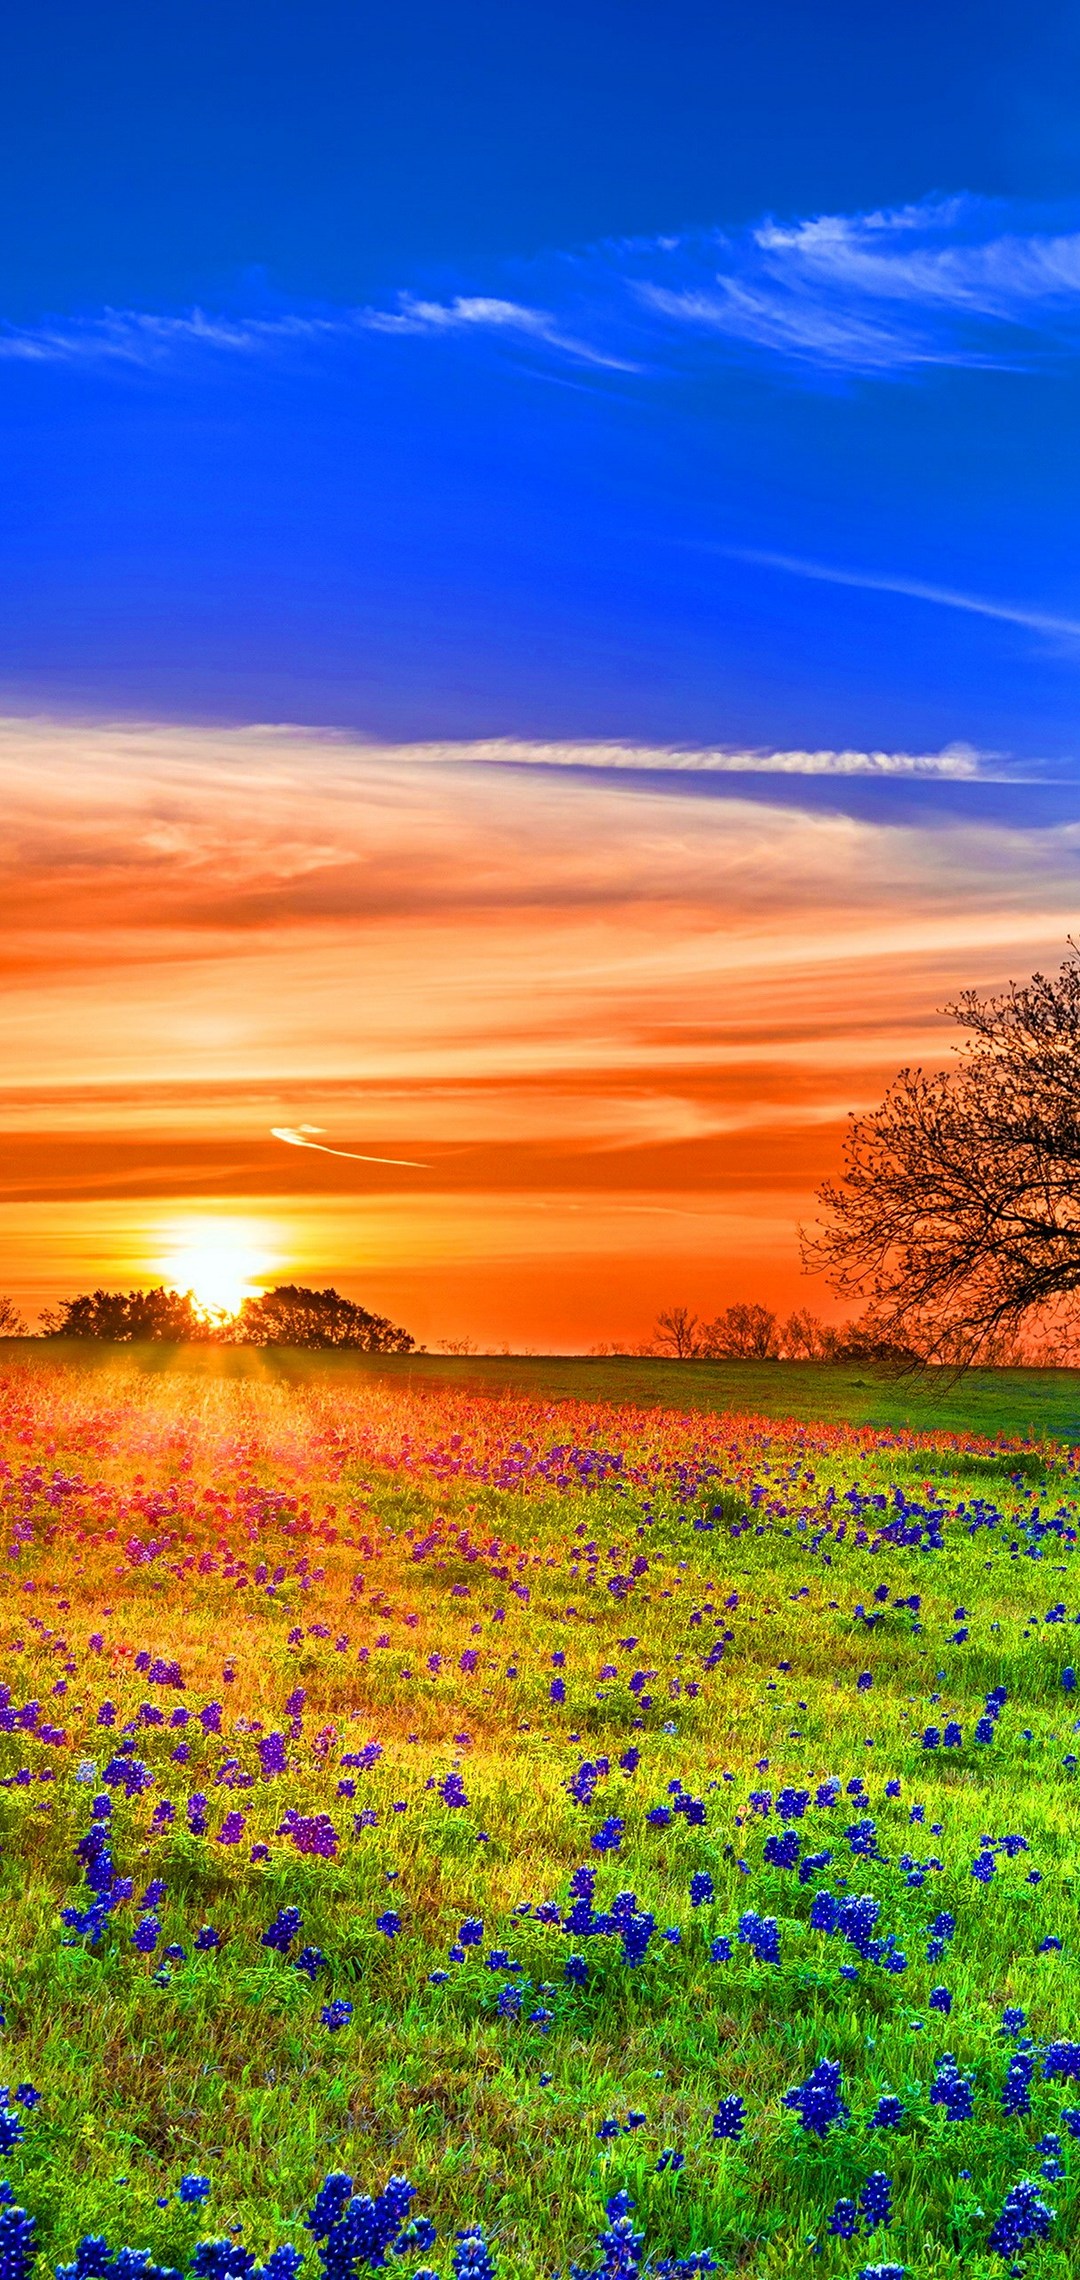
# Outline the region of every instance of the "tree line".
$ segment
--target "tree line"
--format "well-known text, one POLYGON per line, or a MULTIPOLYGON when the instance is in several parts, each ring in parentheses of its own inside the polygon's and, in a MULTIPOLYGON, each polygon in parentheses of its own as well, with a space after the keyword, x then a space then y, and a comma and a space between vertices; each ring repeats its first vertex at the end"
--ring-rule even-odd
POLYGON ((661 1311, 642 1353, 682 1360, 783 1360, 828 1362, 867 1361, 890 1363, 903 1358, 878 1332, 874 1322, 854 1319, 838 1323, 827 1322, 807 1309, 796 1309, 785 1317, 760 1302, 734 1302, 712 1319, 703 1319, 683 1305, 661 1311))
POLYGON ((139 1341, 337 1349, 376 1353, 409 1353, 416 1343, 408 1331, 340 1294, 334 1287, 316 1289, 285 1283, 246 1300, 236 1316, 207 1316, 191 1295, 160 1286, 149 1290, 109 1291, 101 1289, 78 1295, 41 1315, 44 1337, 132 1343, 139 1341))

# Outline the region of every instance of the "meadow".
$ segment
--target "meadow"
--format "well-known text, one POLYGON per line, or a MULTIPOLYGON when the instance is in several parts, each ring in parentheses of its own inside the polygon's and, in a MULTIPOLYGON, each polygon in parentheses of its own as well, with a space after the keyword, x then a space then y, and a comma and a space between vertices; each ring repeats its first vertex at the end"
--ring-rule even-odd
POLYGON ((954 1388, 923 1416, 923 1393, 833 1381, 832 1408, 788 1377, 789 1415, 722 1401, 691 1364, 645 1383, 646 1363, 340 1366, 22 1349, 0 1367, 0 2075, 0 2280, 66 2269, 82 2280, 197 2279, 350 2280, 373 2267, 466 2280, 705 2273, 952 2276, 1071 2273, 1080 2250, 1080 1979, 1076 1557, 1080 1458, 1068 1431, 1075 1384, 954 1388), (909 1413, 849 1423, 835 1411, 865 1398, 909 1413))

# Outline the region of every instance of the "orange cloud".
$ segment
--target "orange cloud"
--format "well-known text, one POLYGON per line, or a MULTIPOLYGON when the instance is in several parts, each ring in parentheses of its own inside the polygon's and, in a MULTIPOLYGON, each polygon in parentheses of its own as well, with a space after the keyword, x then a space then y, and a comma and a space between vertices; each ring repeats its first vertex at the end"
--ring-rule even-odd
POLYGON ((803 1302, 794 1229, 837 1154, 845 1112, 874 1099, 901 1060, 942 1058, 948 1040, 936 1009, 961 988, 1055 961, 1074 918, 1075 830, 869 822, 800 807, 729 796, 613 780, 609 766, 535 769, 468 748, 391 749, 283 730, 222 731, 13 721, 0 726, 0 788, 8 830, 0 876, 5 912, 0 1048, 0 1282, 32 1305, 89 1281, 147 1278, 170 1219, 243 1210, 289 1274, 336 1279, 419 1331, 554 1346, 644 1334, 658 1303, 678 1297, 710 1310, 744 1292, 803 1302), (318 1126, 327 1154, 274 1141, 272 1127, 318 1126))

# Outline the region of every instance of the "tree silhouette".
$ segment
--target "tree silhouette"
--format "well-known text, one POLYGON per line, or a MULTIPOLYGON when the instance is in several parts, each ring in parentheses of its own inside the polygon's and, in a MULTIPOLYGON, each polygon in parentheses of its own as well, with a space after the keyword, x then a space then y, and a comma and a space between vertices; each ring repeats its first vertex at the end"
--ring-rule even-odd
POLYGON ((184 1342, 208 1336, 207 1327, 198 1315, 191 1295, 157 1287, 148 1291, 110 1292, 101 1289, 78 1296, 43 1314, 41 1320, 45 1336, 108 1340, 113 1342, 156 1341, 184 1342))
POLYGON ((861 1331, 885 1353, 960 1367, 997 1359, 1025 1322, 1068 1324, 1070 1299, 1080 1285, 1080 960, 1072 943, 1056 977, 1035 976, 994 995, 967 991, 947 1011, 966 1034, 951 1068, 927 1075, 919 1068, 901 1070, 877 1111, 851 1120, 842 1179, 820 1190, 826 1219, 804 1237, 804 1264, 826 1271, 837 1294, 861 1297, 868 1305, 861 1331))
POLYGON ((408 1353, 416 1343, 407 1331, 340 1295, 332 1286, 320 1291, 297 1285, 282 1285, 245 1302, 236 1323, 226 1332, 231 1342, 313 1348, 336 1348, 385 1353, 408 1353))

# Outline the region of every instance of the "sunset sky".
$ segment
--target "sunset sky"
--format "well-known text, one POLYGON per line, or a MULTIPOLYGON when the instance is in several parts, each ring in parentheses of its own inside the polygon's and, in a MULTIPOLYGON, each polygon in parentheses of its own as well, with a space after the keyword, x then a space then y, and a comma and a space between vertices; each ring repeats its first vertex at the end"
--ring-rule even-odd
POLYGON ((529 0, 372 8, 350 0, 185 0, 184 7, 43 0, 10 28, 2 107, 0 746, 5 987, 0 1005, 0 1284, 29 1314, 83 1287, 176 1280, 217 1257, 223 1279, 333 1281, 423 1339, 561 1350, 644 1338, 660 1305, 828 1305, 800 1273, 796 1227, 838 1159, 846 1113, 874 1103, 901 1062, 945 1058, 952 997, 1058 961, 1079 922, 1080 149, 1075 10, 917 1, 884 14, 838 0, 529 0))

